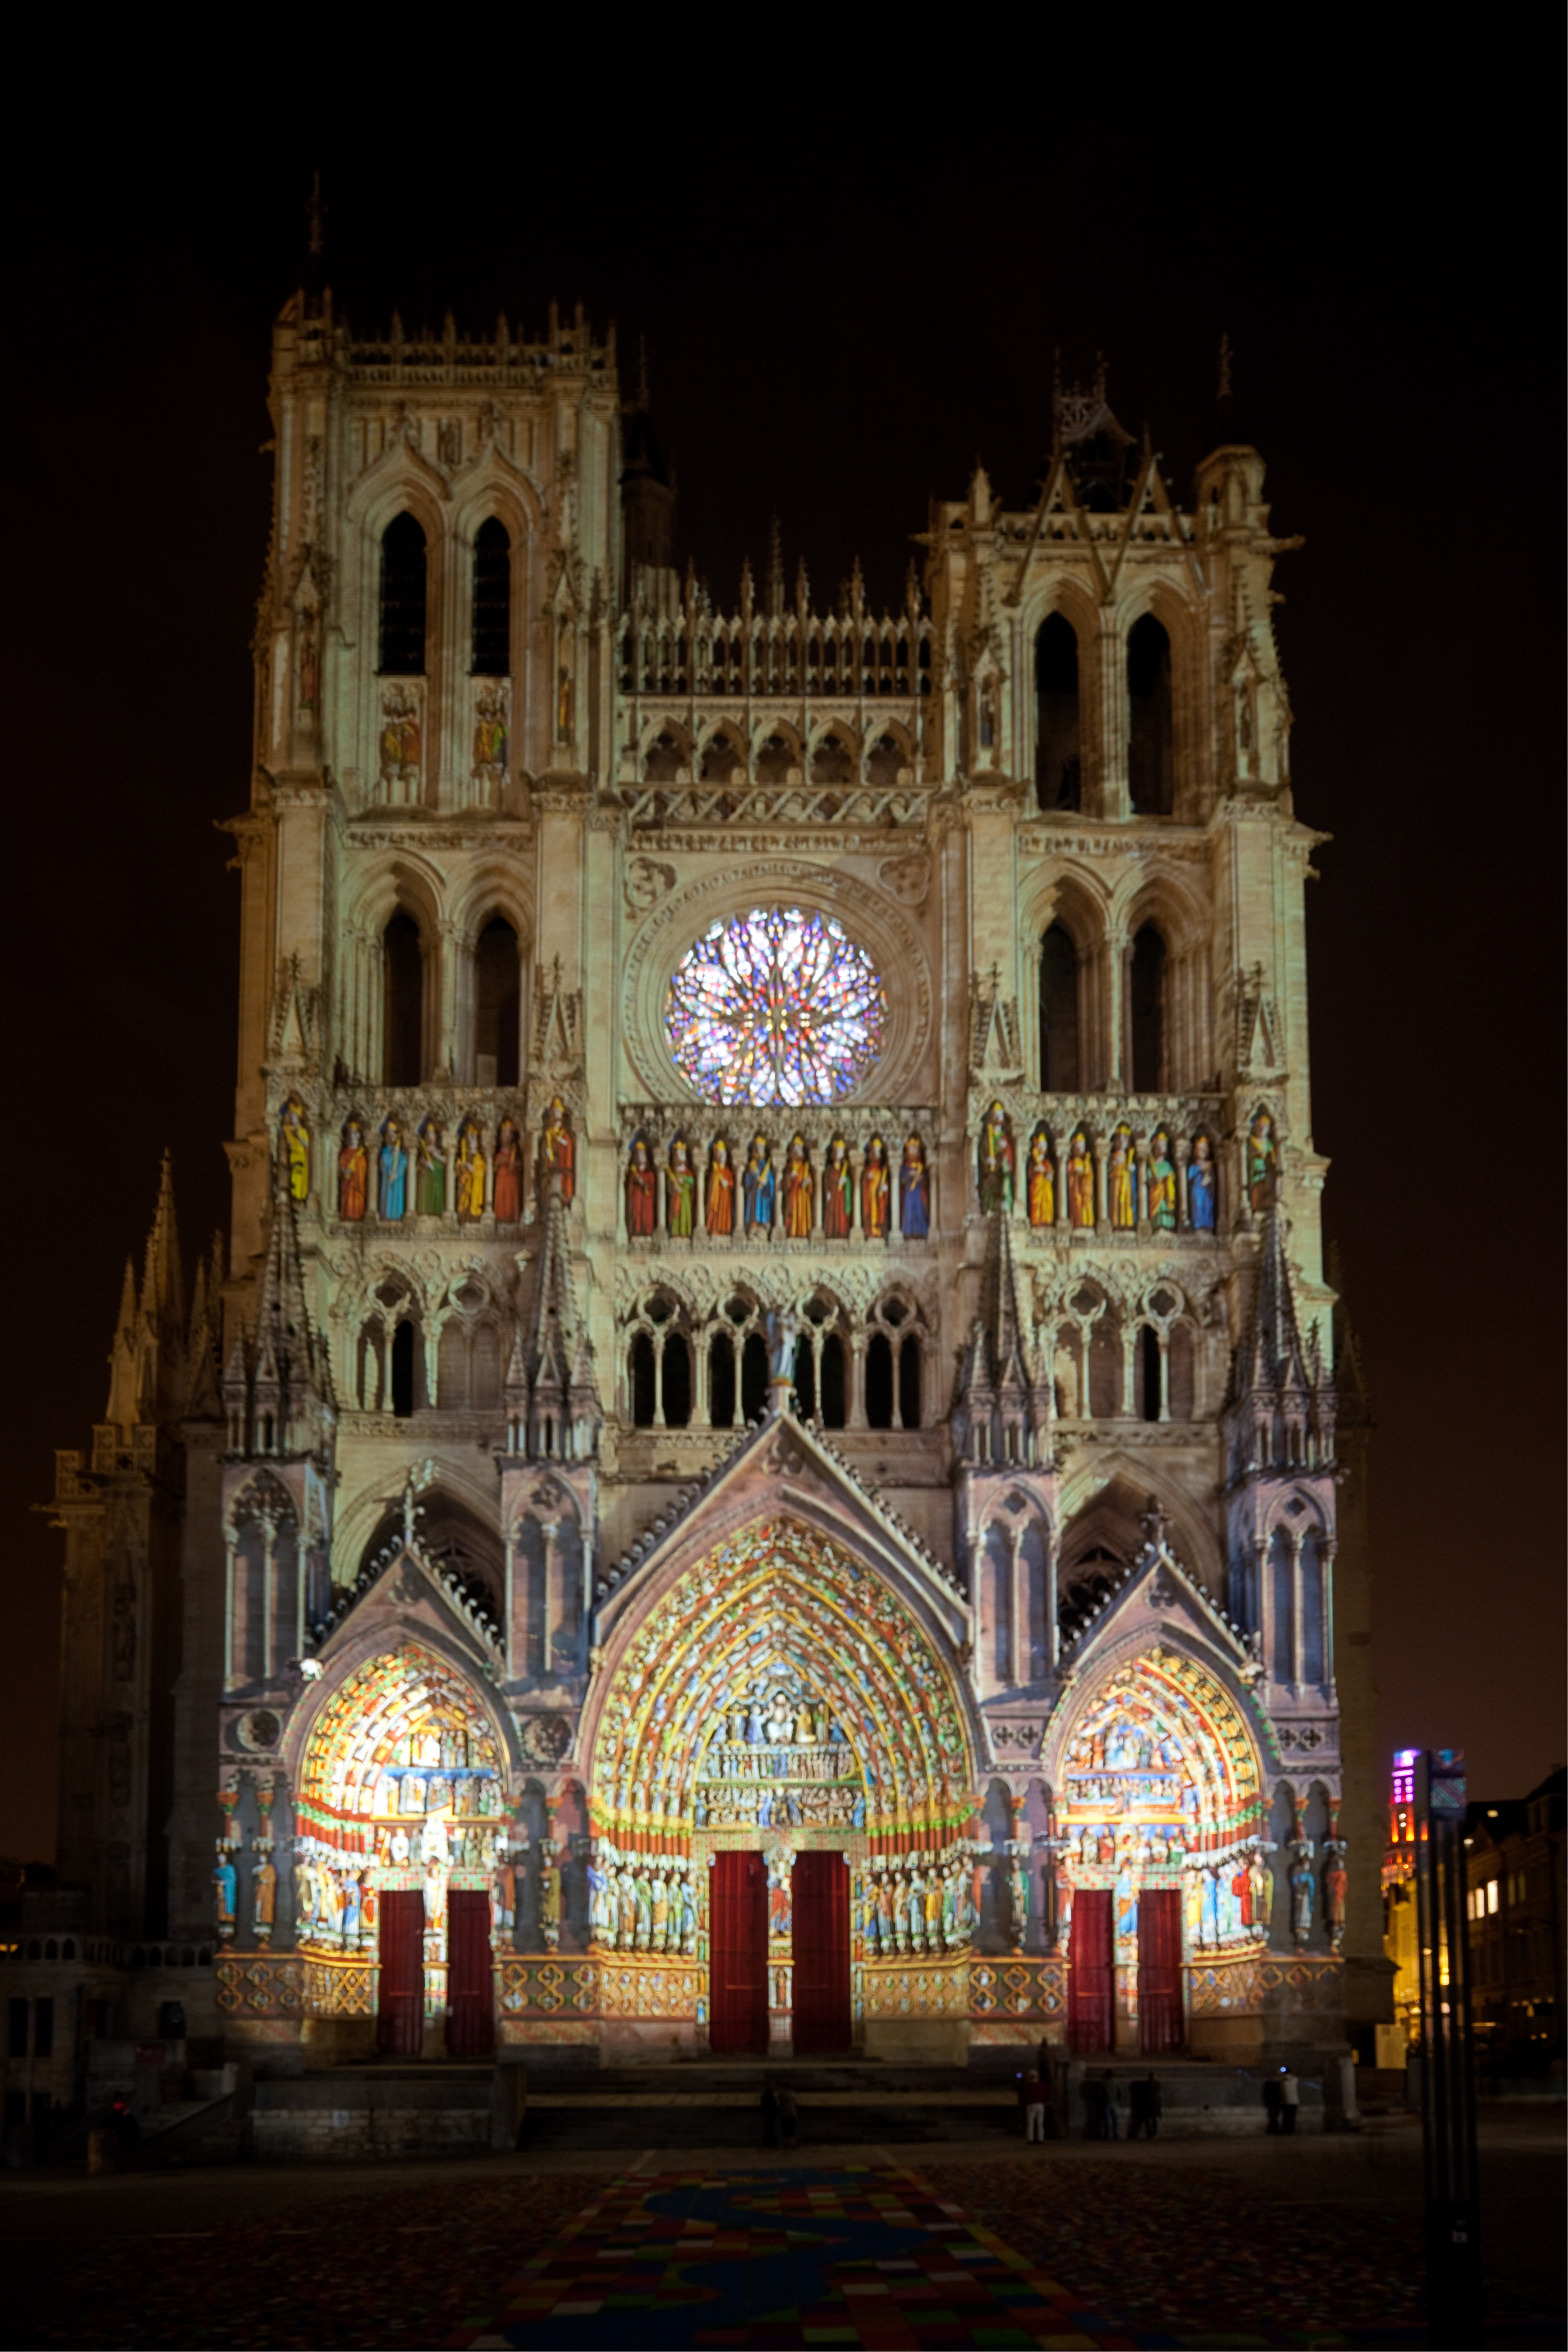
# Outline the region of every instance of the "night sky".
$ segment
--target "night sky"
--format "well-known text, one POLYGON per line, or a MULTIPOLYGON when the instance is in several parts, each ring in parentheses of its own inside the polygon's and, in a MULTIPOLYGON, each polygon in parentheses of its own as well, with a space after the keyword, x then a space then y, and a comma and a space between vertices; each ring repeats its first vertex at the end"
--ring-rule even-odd
POLYGON ((510 320, 542 333, 551 298, 618 324, 626 382, 646 336, 658 428, 679 473, 678 541, 726 606, 775 512, 823 606, 859 554, 874 602, 896 597, 931 496, 962 496, 977 455, 1009 506, 1030 503, 1049 438, 1053 348, 1070 383, 1105 353, 1112 406, 1134 434, 1147 422, 1178 498, 1213 439, 1216 345, 1231 336, 1241 419, 1267 459, 1275 529, 1308 540, 1277 572, 1298 815, 1331 835, 1310 892, 1315 1144, 1333 1160, 1325 1203, 1371 1384, 1379 1745, 1464 1745, 1478 1794, 1521 1794, 1563 1756, 1563 1088, 1562 391, 1556 142, 1523 86, 1474 54, 1415 65, 1395 44, 1416 22, 1395 13, 1342 58, 1331 16, 1273 18, 1279 55, 1227 47, 1151 49, 1137 11, 1099 52, 1038 54, 931 57, 904 88, 856 80, 820 26, 817 83, 721 92, 668 58, 596 91, 590 29, 567 68, 497 68, 491 120, 446 88, 450 141, 374 92, 313 89, 297 132, 147 101, 62 123, 54 180, 12 230, 7 597, 11 991, 9 1464, 0 1574, 8 1668, 0 1722, 0 1855, 52 1853, 61 1538, 30 1508, 52 1491, 51 1447, 89 1444, 128 1250, 141 1262, 163 1147, 173 1149, 185 1263, 227 1216, 238 894, 216 824, 248 798, 251 628, 269 516, 266 383, 270 319, 299 277, 310 170, 322 170, 333 297, 360 332, 510 320))

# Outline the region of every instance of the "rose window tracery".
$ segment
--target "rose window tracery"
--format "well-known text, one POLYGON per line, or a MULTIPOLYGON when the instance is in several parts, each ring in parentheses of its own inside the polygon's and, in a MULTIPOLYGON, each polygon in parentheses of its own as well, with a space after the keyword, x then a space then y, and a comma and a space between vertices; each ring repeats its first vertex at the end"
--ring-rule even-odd
POLYGON ((797 908, 759 908, 717 920, 680 961, 669 982, 665 1027, 675 1066, 704 1098, 717 1103, 796 1106, 831 1103, 849 1094, 859 1085, 883 1051, 887 1013, 885 986, 868 953, 832 917, 797 908))

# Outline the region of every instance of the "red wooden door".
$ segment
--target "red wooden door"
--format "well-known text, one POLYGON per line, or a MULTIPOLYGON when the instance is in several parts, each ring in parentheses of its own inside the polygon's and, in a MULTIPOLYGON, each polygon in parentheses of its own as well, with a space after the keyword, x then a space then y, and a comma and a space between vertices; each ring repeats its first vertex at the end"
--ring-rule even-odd
POLYGON ((1075 1892, 1071 1921, 1068 1986, 1068 2040, 1071 2050, 1084 2053, 1111 2050, 1113 2043, 1112 1895, 1110 1889, 1079 1889, 1075 1892))
POLYGON ((767 1976, 767 1895, 765 1869, 760 1853, 720 1852, 710 1874, 710 2045, 713 2050, 765 2053, 768 2046, 767 1976))
POLYGON ((384 1890, 380 1895, 378 2050, 395 2055, 417 2057, 422 2052, 424 2018, 424 1963, 423 1944, 425 1916, 423 1893, 416 1890, 384 1890))
POLYGON ((796 1855, 793 1874, 793 2046, 797 2054, 847 2049, 852 2042, 850 1994, 848 1872, 842 1852, 802 1852, 796 1855))
POLYGON ((1178 1890, 1142 1888, 1139 1896, 1138 1939, 1138 1999, 1142 2051, 1148 2054, 1180 2051, 1184 2040, 1181 1973, 1181 1897, 1178 1890))
POLYGON ((453 1890, 448 1893, 448 1992, 447 2052, 453 2057, 477 2058, 490 2055, 494 2046, 494 2007, 491 1969, 490 1902, 488 1890, 453 1890))

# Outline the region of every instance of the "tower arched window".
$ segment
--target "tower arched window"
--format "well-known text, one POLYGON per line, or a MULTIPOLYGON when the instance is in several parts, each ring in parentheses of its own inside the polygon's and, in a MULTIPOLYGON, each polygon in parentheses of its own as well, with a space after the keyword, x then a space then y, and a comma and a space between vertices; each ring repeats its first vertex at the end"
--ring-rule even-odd
POLYGON ((379 626, 379 670, 383 675, 422 676, 426 668, 426 543, 425 531, 414 516, 405 510, 386 525, 381 547, 379 626))
POLYGON ((1037 636, 1035 658, 1037 725, 1036 778, 1037 803, 1041 809, 1078 810, 1081 804, 1079 655, 1077 635, 1064 615, 1056 612, 1046 619, 1037 636))
POLYGON ((479 937, 475 956, 475 1045, 477 1083, 510 1087, 519 1084, 521 989, 519 940, 510 922, 497 915, 488 922, 479 937))
POLYGON ((1059 922, 1047 929, 1042 940, 1039 978, 1042 1090, 1049 1092, 1077 1092, 1081 1087, 1081 1063, 1079 1045, 1079 961, 1077 948, 1068 932, 1059 922))
POLYGON ((917 1429, 921 1424, 921 1349, 920 1341, 912 1332, 905 1336, 900 1349, 898 1365, 899 1410, 901 1425, 906 1429, 917 1429))
POLYGON ((797 1339, 794 1370, 794 1391, 796 1410, 801 1418, 809 1420, 816 1416, 817 1407, 816 1356, 811 1336, 804 1330, 797 1339))
POLYGON ((1145 1324, 1139 1328, 1135 1365, 1135 1410, 1138 1417, 1147 1422, 1156 1422, 1160 1419, 1162 1397, 1162 1365, 1158 1335, 1152 1326, 1145 1324))
POLYGON ((629 1354, 629 1382, 633 1423, 638 1427, 650 1427, 654 1425, 656 1391, 654 1350, 651 1337, 645 1331, 637 1331, 632 1338, 629 1354))
POLYGON ((1172 664, 1170 640, 1162 624, 1151 614, 1143 614, 1134 625, 1128 637, 1127 677, 1129 704, 1129 788, 1133 813, 1144 815, 1169 815, 1173 806, 1172 664))
POLYGON ((686 1339, 679 1331, 671 1331, 665 1337, 662 1360, 662 1398, 665 1423, 671 1428, 684 1428, 690 1423, 692 1391, 690 1357, 686 1339))
POLYGON ((413 1322, 405 1318, 398 1323, 394 1336, 391 1368, 392 1405, 395 1417, 411 1417, 420 1402, 418 1333, 413 1322))
POLYGON ((498 677, 510 674, 511 551, 509 533, 500 520, 491 516, 480 526, 473 545, 471 667, 472 675, 498 677))
POLYGON ((824 1425, 831 1429, 843 1429, 847 1424, 847 1381, 844 1345, 839 1334, 830 1331, 822 1341, 819 1409, 824 1425))
POLYGON ((893 1419, 894 1370, 890 1342, 886 1333, 878 1330, 872 1334, 867 1345, 864 1371, 866 1414, 868 1426, 874 1429, 891 1429, 893 1419))
POLYGON ((709 1382, 710 1423, 713 1428, 728 1429, 733 1426, 736 1405, 736 1372, 734 1343, 727 1334, 719 1333, 710 1340, 709 1351, 709 1382))
POLYGON ((384 986, 383 1082, 389 1086, 416 1086, 423 1076, 424 961, 419 927, 411 916, 400 910, 391 917, 383 934, 384 986))
POLYGON ((766 1342, 760 1333, 753 1331, 746 1337, 742 1360, 742 1413, 743 1421, 750 1423, 762 1417, 766 1409, 770 1365, 766 1342))
POLYGON ((1167 953, 1164 940, 1153 924, 1144 924, 1133 938, 1129 991, 1131 1082, 1135 1092, 1158 1092, 1167 1084, 1164 1026, 1165 982, 1167 953))

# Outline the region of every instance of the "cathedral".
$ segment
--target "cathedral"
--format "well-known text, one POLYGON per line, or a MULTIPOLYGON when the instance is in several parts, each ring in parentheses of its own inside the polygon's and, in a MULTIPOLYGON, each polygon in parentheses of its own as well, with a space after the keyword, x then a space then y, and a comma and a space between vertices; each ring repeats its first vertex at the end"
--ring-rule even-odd
POLYGON ((261 2073, 357 2060, 840 2053, 953 2064, 1047 2041, 1072 2053, 1234 2061, 1342 2048, 1383 2001, 1363 1389, 1321 1257, 1302 899, 1321 835, 1295 814, 1271 582, 1277 556, 1259 455, 1219 412, 1187 494, 1114 415, 1105 379, 1041 392, 1041 479, 1009 506, 981 469, 930 508, 897 609, 873 611, 858 572, 825 604, 773 544, 725 604, 677 560, 675 496, 647 403, 580 311, 545 332, 357 337, 323 289, 286 305, 271 346, 273 509, 254 640, 254 764, 231 834, 242 910, 230 1229, 187 1264, 166 1163, 140 1280, 128 1265, 103 1423, 57 1465, 66 1566, 58 1883, 14 1960, 76 2000, 79 2032, 149 2033, 171 2005, 261 2073))

